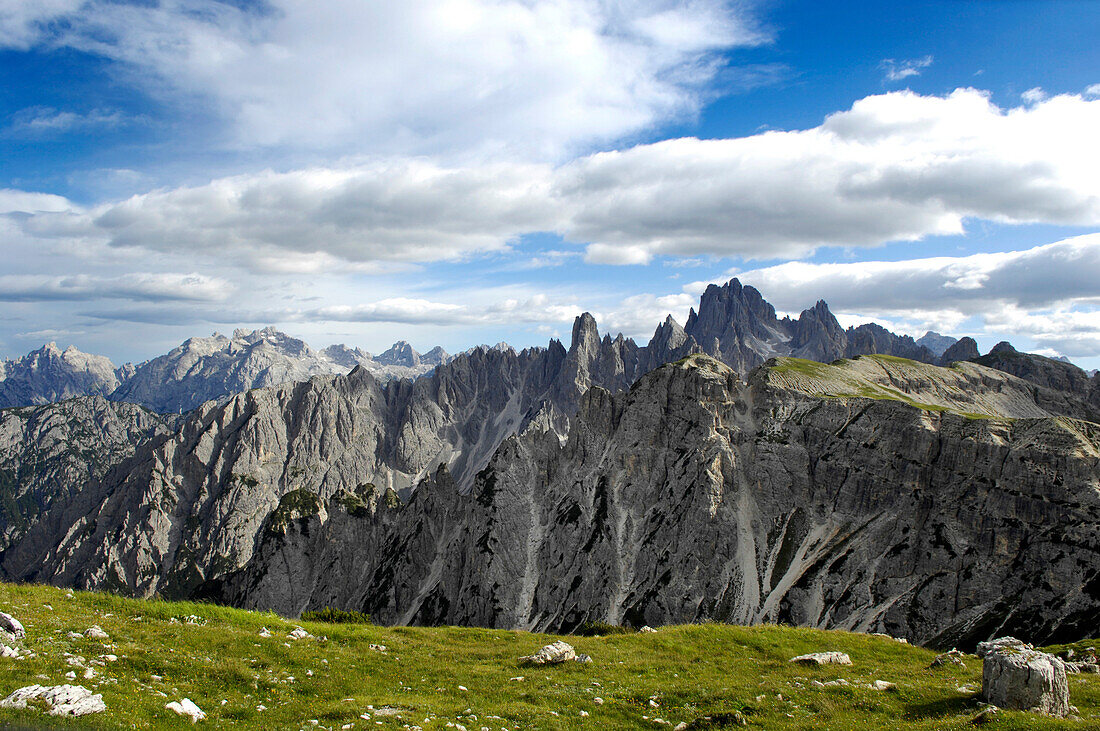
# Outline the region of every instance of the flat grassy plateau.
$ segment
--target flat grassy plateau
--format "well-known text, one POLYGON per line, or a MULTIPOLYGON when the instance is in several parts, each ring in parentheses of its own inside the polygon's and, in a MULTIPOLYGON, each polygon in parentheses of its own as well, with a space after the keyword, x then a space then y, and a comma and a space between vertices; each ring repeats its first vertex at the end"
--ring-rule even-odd
MULTIPOLYGON (((273 615, 204 604, 132 600, 104 594, 67 591, 45 586, 0 584, 0 608, 22 621, 28 635, 18 645, 34 657, 0 658, 0 698, 26 685, 81 684, 104 697, 107 712, 79 718, 55 718, 36 708, 0 711, 0 724, 58 728, 190 728, 193 723, 164 707, 187 696, 209 715, 198 726, 286 729, 444 728, 456 723, 467 729, 666 728, 697 720, 696 728, 721 727, 719 714, 741 713, 750 727, 769 729, 965 729, 980 709, 981 661, 968 655, 964 668, 953 665, 929 668, 937 652, 878 636, 777 626, 745 627, 709 624, 660 628, 658 632, 615 634, 601 637, 557 636, 477 628, 425 628, 298 622, 273 615), (517 659, 561 638, 594 661, 531 668, 517 659), (803 667, 788 662, 795 655, 830 650, 849 653, 852 666, 803 667), (106 631, 109 639, 74 638, 94 624, 106 631), (882 691, 867 687, 877 679, 896 683, 896 689, 882 691), (296 640, 287 636, 299 625, 314 636, 296 640), (816 686, 840 678, 849 685, 816 686), (708 726, 699 719, 709 715, 716 720, 708 726), (81 665, 70 664, 73 655, 84 659, 81 665)), ((1024 713, 1002 713, 984 727, 1000 729, 1100 728, 1100 675, 1070 675, 1070 694, 1082 720, 1052 720, 1024 713)))

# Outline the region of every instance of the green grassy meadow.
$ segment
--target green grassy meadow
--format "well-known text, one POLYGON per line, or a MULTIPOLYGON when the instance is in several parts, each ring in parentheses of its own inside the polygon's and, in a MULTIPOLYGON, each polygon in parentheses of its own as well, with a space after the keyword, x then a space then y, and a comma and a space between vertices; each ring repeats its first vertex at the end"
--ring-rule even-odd
MULTIPOLYGON (((206 604, 132 600, 105 594, 66 591, 46 586, 0 584, 0 608, 23 622, 28 636, 18 644, 35 657, 0 658, 0 698, 25 685, 81 684, 104 697, 107 712, 80 718, 54 718, 37 709, 0 710, 0 724, 62 728, 190 728, 193 724, 164 707, 187 696, 209 715, 196 726, 283 729, 457 728, 476 729, 659 729, 696 721, 694 728, 718 728, 718 714, 741 713, 751 729, 967 729, 980 708, 981 662, 968 656, 965 666, 928 667, 936 652, 877 636, 776 626, 743 627, 709 624, 661 628, 658 632, 562 638, 594 661, 528 668, 517 660, 559 637, 515 631, 469 628, 422 628, 305 622, 206 604), (811 668, 789 664, 794 655, 827 650, 848 652, 854 665, 811 668), (109 633, 109 639, 74 638, 94 624, 109 633), (866 687, 876 679, 897 683, 896 690, 878 691, 866 687), (315 637, 291 640, 287 634, 300 625, 315 637), (846 679, 850 685, 821 688, 812 683, 846 679), (83 667, 68 664, 73 655, 84 658, 83 667), (717 720, 708 726, 699 719, 708 715, 717 720), (273 635, 261 638, 263 626, 273 635), (96 675, 85 680, 86 667, 96 675)), ((1077 706, 1082 720, 1052 720, 1021 713, 1003 713, 984 727, 1000 729, 1100 728, 1100 675, 1070 675, 1071 702, 1077 706)))

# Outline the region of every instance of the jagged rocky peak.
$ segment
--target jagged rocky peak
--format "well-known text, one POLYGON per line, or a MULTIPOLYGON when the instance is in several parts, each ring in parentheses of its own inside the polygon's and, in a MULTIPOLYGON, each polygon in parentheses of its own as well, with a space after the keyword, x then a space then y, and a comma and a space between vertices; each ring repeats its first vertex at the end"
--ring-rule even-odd
POLYGON ((320 354, 336 365, 349 370, 363 363, 372 359, 371 354, 359 348, 350 348, 343 344, 333 344, 321 350, 320 354))
POLYGON ((62 351, 55 342, 51 342, 16 359, 0 361, 0 408, 48 403, 86 394, 105 395, 111 393, 120 383, 120 374, 108 358, 83 352, 71 345, 62 351))
POLYGON ((249 332, 243 329, 235 329, 232 340, 250 346, 269 346, 290 357, 311 357, 314 353, 304 341, 282 332, 273 326, 268 326, 249 332))
POLYGON ((942 357, 949 347, 956 343, 957 339, 953 337, 944 335, 934 331, 929 330, 922 336, 915 341, 917 345, 924 346, 934 355, 938 357, 942 357))
POLYGON ((375 361, 383 365, 394 365, 410 367, 414 367, 420 365, 421 361, 419 353, 406 341, 401 340, 396 342, 387 350, 381 354, 375 357, 375 361))
POLYGON ((433 365, 437 366, 446 363, 452 358, 441 346, 435 346, 426 353, 420 355, 420 360, 421 364, 433 365))
POLYGON ((693 308, 689 316, 685 331, 701 343, 714 337, 721 341, 734 334, 741 336, 749 335, 762 339, 773 336, 778 323, 774 309, 753 286, 744 286, 735 278, 724 285, 709 285, 700 298, 698 315, 693 308))
POLYGON ((949 365, 955 362, 972 360, 980 356, 976 341, 970 337, 963 337, 950 345, 940 356, 941 365, 949 365))
POLYGON ((1038 385, 1067 393, 1100 409, 1100 381, 1073 364, 1036 354, 1020 352, 1007 342, 1002 342, 996 345, 985 356, 971 358, 976 363, 1015 375, 1038 385))
POLYGON ((818 300, 814 306, 803 311, 793 325, 790 344, 791 354, 797 357, 826 362, 842 357, 846 350, 847 342, 846 333, 830 310, 825 300, 818 300))
POLYGON ((584 351, 589 353, 593 352, 598 348, 600 341, 597 323, 593 315, 589 312, 585 312, 575 318, 572 330, 570 352, 584 351))

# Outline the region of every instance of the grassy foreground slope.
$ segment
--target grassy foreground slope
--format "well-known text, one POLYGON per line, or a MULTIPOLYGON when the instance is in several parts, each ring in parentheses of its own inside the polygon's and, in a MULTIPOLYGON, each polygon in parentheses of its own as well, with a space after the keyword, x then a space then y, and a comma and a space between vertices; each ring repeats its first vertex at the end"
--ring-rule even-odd
MULTIPOLYGON (((283 729, 445 728, 449 722, 470 729, 665 728, 706 715, 742 711, 751 727, 771 729, 963 729, 977 713, 982 663, 969 657, 965 666, 928 667, 936 653, 883 637, 772 626, 746 628, 713 624, 662 628, 658 632, 563 638, 594 662, 525 668, 517 660, 557 637, 491 629, 383 627, 294 622, 276 616, 203 604, 131 600, 103 594, 74 593, 43 586, 0 584, 0 608, 22 621, 28 634, 21 647, 36 654, 22 659, 0 658, 0 698, 24 685, 78 683, 103 695, 108 711, 79 719, 55 719, 38 710, 0 710, 0 725, 109 728, 189 728, 192 722, 165 709, 165 703, 188 697, 209 715, 199 726, 283 729), (788 663, 795 654, 826 650, 848 652, 854 665, 808 668, 788 663), (70 638, 94 624, 108 632, 109 639, 70 638), (85 680, 85 669, 68 664, 66 654, 81 656, 97 675, 85 680), (878 691, 866 687, 875 680, 895 682, 897 690, 878 691), (295 640, 287 636, 298 625, 315 637, 295 640), (812 682, 845 679, 850 685, 821 688, 812 682), (263 626, 273 635, 261 638, 263 626)), ((987 726, 1000 729, 1100 728, 1100 675, 1070 675, 1071 702, 1080 709, 1080 721, 1057 721, 1020 713, 1004 713, 987 726)))

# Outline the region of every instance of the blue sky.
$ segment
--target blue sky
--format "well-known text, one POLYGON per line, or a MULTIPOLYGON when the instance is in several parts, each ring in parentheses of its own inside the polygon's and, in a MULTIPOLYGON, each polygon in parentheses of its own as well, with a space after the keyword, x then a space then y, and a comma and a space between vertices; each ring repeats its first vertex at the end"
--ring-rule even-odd
POLYGON ((273 323, 318 347, 339 341, 377 352, 398 338, 455 351, 483 341, 533 346, 564 335, 580 310, 596 312, 601 328, 645 339, 669 311, 681 321, 705 284, 739 276, 785 312, 796 313, 824 296, 844 325, 872 320, 914 336, 930 329, 975 337, 984 351, 1000 340, 1100 368, 1100 152, 1094 133, 1100 125, 1100 8, 1084 1, 882 3, 546 0, 416 0, 409 3, 173 0, 134 3, 100 0, 13 1, 0 8, 0 253, 0 354, 10 357, 52 340, 124 361, 148 358, 193 335, 273 323))

